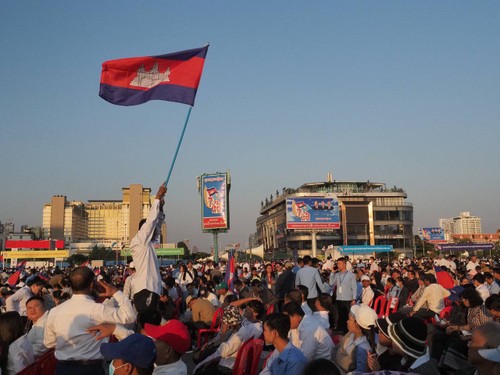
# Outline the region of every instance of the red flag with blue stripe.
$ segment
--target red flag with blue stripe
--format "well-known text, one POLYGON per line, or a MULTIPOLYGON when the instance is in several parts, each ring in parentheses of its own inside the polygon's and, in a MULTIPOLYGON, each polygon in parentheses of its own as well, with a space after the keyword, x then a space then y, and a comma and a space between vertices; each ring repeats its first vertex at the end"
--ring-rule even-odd
POLYGON ((234 251, 232 250, 233 251, 229 251, 228 260, 228 265, 226 270, 225 279, 226 282, 229 288, 229 290, 234 291, 234 286, 235 274, 236 270, 234 256, 234 251))
POLYGON ((105 100, 113 104, 127 106, 142 104, 150 100, 162 100, 183 103, 193 106, 201 77, 208 48, 208 44, 205 47, 156 56, 127 58, 107 61, 103 63, 102 70, 99 95, 105 100))

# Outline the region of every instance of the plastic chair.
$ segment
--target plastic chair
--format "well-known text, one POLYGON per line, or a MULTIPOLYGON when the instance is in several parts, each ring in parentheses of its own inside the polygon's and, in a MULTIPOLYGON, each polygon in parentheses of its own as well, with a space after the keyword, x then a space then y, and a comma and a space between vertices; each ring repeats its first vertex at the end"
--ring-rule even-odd
POLYGON ((399 299, 396 297, 391 297, 387 303, 386 306, 385 315, 382 317, 386 317, 392 313, 393 313, 397 312, 399 303, 399 299), (392 305, 392 309, 391 307, 392 305))
POLYGON ((378 317, 378 318, 382 318, 385 312, 385 308, 387 303, 387 300, 385 296, 381 295, 375 299, 375 301, 373 305, 373 310, 377 313, 378 317))
MULTIPOLYGON (((439 317, 440 319, 444 319, 449 320, 453 307, 451 306, 447 306, 440 312, 439 317)), ((430 318, 432 319, 431 323, 435 325, 438 325, 436 320, 435 317, 430 318)))
POLYGON ((220 329, 221 327, 221 323, 223 312, 223 308, 220 308, 215 311, 211 325, 211 327, 209 328, 203 329, 205 328, 198 329, 198 334, 197 347, 200 348, 204 344, 208 342, 210 336, 217 333, 220 329))
POLYGON ((181 315, 182 303, 183 301, 181 297, 174 301, 175 305, 175 309, 173 315, 173 319, 179 319, 180 315, 181 315))
POLYGON ((30 365, 28 366, 18 373, 18 375, 54 375, 57 364, 57 360, 54 355, 54 349, 50 349, 50 350, 43 354, 40 358, 30 365))
POLYGON ((264 342, 259 339, 250 339, 243 344, 238 351, 233 370, 232 375, 256 375, 258 370, 260 358, 263 348, 264 342))
POLYGON ((266 311, 266 316, 269 315, 274 312, 275 308, 274 304, 273 304, 269 306, 266 311))
POLYGON ((342 338, 344 336, 340 335, 333 335, 332 333, 331 337, 332 341, 333 341, 334 345, 338 345, 338 344, 342 338))

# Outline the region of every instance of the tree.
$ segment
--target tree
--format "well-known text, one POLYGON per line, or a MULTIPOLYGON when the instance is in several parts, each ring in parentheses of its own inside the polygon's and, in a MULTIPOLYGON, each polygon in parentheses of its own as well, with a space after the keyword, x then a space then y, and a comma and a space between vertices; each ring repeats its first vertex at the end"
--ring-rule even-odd
POLYGON ((89 259, 92 260, 115 260, 115 253, 108 248, 107 248, 103 246, 99 247, 96 244, 89 255, 89 259))
POLYGON ((70 267, 82 265, 81 264, 88 260, 88 257, 82 254, 73 254, 67 258, 67 261, 70 265, 70 267))
POLYGON ((189 251, 188 247, 183 241, 177 243, 177 248, 183 248, 184 250, 184 258, 189 257, 190 252, 189 251))

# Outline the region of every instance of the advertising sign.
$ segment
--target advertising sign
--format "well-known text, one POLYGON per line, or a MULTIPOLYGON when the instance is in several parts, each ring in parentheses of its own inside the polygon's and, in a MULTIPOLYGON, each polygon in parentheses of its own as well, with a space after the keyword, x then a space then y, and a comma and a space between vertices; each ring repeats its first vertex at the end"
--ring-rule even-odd
POLYGON ((476 251, 483 250, 491 250, 494 248, 494 244, 490 243, 467 243, 463 244, 445 244, 437 245, 437 248, 441 251, 458 251, 463 252, 467 251, 468 252, 473 253, 476 251))
POLYGON ((445 237, 444 230, 442 227, 430 227, 428 228, 422 228, 421 231, 421 238, 426 241, 431 242, 441 242, 445 241, 445 237))
POLYGON ((287 229, 298 229, 322 230, 340 229, 340 222, 338 200, 333 198, 315 197, 304 197, 300 198, 287 198, 286 205, 287 229))
POLYGON ((344 245, 346 246, 341 246, 340 245, 339 250, 344 253, 361 253, 384 252, 392 252, 393 250, 393 246, 391 245, 358 245, 360 246, 354 245, 344 245))
MULTIPOLYGON (((184 254, 184 248, 156 248, 155 251, 157 256, 183 256, 184 254)), ((131 256, 131 254, 130 249, 122 249, 120 253, 122 257, 127 256, 131 256)))
POLYGON ((215 174, 205 174, 201 176, 201 187, 202 209, 201 215, 202 219, 202 230, 216 230, 221 229, 226 230, 230 228, 229 215, 228 195, 229 191, 227 181, 227 173, 217 173, 215 174))
POLYGON ((37 259, 58 258, 67 258, 70 254, 69 250, 51 250, 47 251, 39 250, 35 250, 31 251, 3 251, 3 255, 5 259, 37 259))

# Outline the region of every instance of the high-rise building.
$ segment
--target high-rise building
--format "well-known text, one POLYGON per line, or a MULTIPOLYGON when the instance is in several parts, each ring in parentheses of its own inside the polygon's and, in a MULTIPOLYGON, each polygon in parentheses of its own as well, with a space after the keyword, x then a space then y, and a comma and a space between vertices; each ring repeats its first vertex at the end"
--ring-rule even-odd
MULTIPOLYGON (((129 242, 137 232, 139 223, 142 218, 146 218, 151 207, 151 189, 144 187, 140 184, 132 184, 128 187, 122 188, 122 200, 104 200, 90 199, 88 203, 76 202, 68 202, 65 196, 53 196, 51 202, 44 205, 43 214, 43 229, 45 238, 63 239, 67 242, 76 242, 87 241, 106 244, 110 246, 116 242, 116 246, 128 246, 129 242)), ((165 225, 162 232, 163 238, 167 238, 165 225)))
POLYGON ((440 226, 444 228, 446 240, 451 240, 454 234, 482 234, 481 218, 471 215, 470 212, 464 211, 466 212, 461 212, 459 216, 447 219, 439 219, 440 226))
POLYGON ((84 203, 79 201, 68 201, 66 196, 59 195, 52 197, 51 202, 44 205, 43 212, 42 227, 45 238, 56 239, 63 239, 67 242, 78 242, 86 239, 87 235, 87 229, 88 215, 85 209, 84 203))

